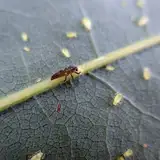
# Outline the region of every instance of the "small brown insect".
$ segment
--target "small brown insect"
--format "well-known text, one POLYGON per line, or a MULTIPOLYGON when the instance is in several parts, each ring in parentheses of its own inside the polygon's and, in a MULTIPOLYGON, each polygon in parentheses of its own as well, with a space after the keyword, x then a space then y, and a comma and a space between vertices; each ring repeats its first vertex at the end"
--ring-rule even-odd
POLYGON ((73 80, 73 75, 72 74, 74 73, 79 74, 82 72, 78 72, 78 68, 75 66, 70 66, 68 67, 63 70, 61 70, 51 76, 51 80, 52 80, 65 76, 65 78, 64 82, 66 82, 68 76, 71 75, 71 76, 73 80))

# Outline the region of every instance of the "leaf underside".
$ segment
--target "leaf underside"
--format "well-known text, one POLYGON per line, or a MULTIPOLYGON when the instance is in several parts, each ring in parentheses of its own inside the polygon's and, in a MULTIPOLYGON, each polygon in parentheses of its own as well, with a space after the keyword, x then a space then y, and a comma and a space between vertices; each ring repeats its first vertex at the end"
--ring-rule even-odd
MULTIPOLYGON (((160 47, 155 47, 138 54, 134 55, 118 61, 114 63, 116 69, 112 72, 108 72, 104 69, 97 70, 88 75, 81 76, 78 80, 74 80, 72 85, 62 85, 48 92, 35 97, 0 114, 0 159, 9 160, 14 160, 25 159, 26 155, 40 150, 46 154, 46 159, 65 160, 109 160, 124 152, 129 148, 133 149, 135 160, 158 160, 160 155, 159 145, 160 147, 160 90, 159 71, 160 47), (124 101, 117 107, 113 107, 111 103, 112 98, 118 91, 124 95, 124 101), (150 81, 144 81, 142 77, 142 71, 145 66, 151 69, 153 76, 150 81), (61 111, 57 112, 57 105, 61 103, 61 111), (145 143, 149 144, 148 148, 141 147, 145 143)), ((135 0, 127 1, 126 7, 122 7, 122 0, 70 0, 66 2, 65 0, 36 0, 32 1, 18 0, 11 1, 7 0, 0 0, 0 96, 5 96, 10 93, 17 91, 28 86, 36 82, 38 78, 44 79, 53 73, 70 65, 77 65, 111 51, 130 44, 135 41, 146 38, 148 35, 159 34, 160 22, 156 19, 159 14, 159 8, 160 2, 157 0, 152 1, 147 0, 142 10, 136 7, 135 0), (150 18, 150 22, 146 28, 137 27, 132 21, 131 17, 136 16, 140 17, 144 14, 150 18), (83 16, 91 18, 93 27, 90 33, 85 31, 83 27, 79 24, 83 16), (20 36, 21 32, 26 32, 30 39, 27 44, 31 49, 30 54, 23 52, 23 48, 26 44, 21 40, 20 36), (76 31, 78 35, 77 39, 67 39, 64 34, 69 31, 76 31), (67 48, 71 51, 71 56, 68 60, 60 52, 60 48, 67 48)))

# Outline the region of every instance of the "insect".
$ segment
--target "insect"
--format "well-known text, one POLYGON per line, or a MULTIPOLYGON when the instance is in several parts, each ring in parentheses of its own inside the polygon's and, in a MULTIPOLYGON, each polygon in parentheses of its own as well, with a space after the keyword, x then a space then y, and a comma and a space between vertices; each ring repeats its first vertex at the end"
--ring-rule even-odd
POLYGON ((143 16, 137 20, 137 25, 140 27, 146 26, 149 21, 149 18, 147 16, 143 16))
POLYGON ((29 155, 27 156, 27 160, 43 160, 45 156, 45 154, 40 151, 37 151, 37 152, 31 155, 29 155))
POLYGON ((52 80, 65 76, 65 78, 64 82, 66 82, 68 76, 71 75, 71 76, 73 80, 73 75, 72 74, 74 73, 79 74, 82 72, 78 72, 78 68, 75 66, 70 66, 68 67, 63 70, 61 70, 51 76, 51 80, 52 80))
POLYGON ((116 68, 111 65, 107 65, 106 68, 106 70, 110 71, 114 71, 115 69, 116 68))
POLYGON ((61 110, 61 104, 58 104, 57 109, 58 114, 61 110))
POLYGON ((76 38, 77 37, 77 33, 75 32, 67 32, 66 35, 67 38, 76 38))
POLYGON ((126 151, 121 155, 116 157, 116 160, 124 160, 129 157, 131 157, 133 155, 133 151, 130 149, 129 149, 126 151))
POLYGON ((64 56, 68 58, 72 56, 71 55, 68 49, 67 48, 63 48, 61 51, 61 52, 64 56))
POLYGON ((30 48, 28 47, 24 47, 23 50, 27 52, 30 52, 30 48))
POLYGON ((119 104, 120 104, 120 101, 121 103, 123 99, 123 95, 119 93, 116 93, 116 94, 113 100, 113 105, 116 106, 119 104))
POLYGON ((143 70, 143 76, 144 80, 149 80, 151 77, 151 73, 149 68, 145 67, 143 70))
POLYGON ((89 31, 92 29, 92 24, 90 19, 86 17, 84 17, 81 21, 81 23, 86 30, 89 31))
POLYGON ((29 39, 27 33, 23 32, 21 34, 21 39, 25 42, 27 42, 29 39))

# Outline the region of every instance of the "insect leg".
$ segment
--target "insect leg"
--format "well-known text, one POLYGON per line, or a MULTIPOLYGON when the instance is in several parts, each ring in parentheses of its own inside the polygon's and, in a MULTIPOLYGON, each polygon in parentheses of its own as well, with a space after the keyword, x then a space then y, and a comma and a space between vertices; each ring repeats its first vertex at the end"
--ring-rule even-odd
POLYGON ((72 81, 73 79, 73 75, 71 73, 72 81))
POLYGON ((68 75, 65 75, 65 79, 64 82, 66 82, 68 75))

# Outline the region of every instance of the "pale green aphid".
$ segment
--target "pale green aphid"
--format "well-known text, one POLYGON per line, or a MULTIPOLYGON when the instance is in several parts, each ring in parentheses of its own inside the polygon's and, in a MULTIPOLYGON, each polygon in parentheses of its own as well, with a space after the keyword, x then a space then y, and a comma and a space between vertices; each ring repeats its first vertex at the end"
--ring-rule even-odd
POLYGON ((140 27, 146 26, 148 24, 149 20, 150 19, 146 16, 144 16, 140 17, 137 21, 137 25, 140 27))
POLYGON ((145 67, 143 70, 143 76, 144 80, 149 80, 151 77, 151 73, 149 68, 145 67))
POLYGON ((30 48, 25 46, 23 49, 24 51, 29 52, 30 52, 30 48))
POLYGON ((71 55, 68 49, 67 48, 63 48, 61 51, 64 56, 68 58, 72 56, 71 55))
POLYGON ((25 42, 27 42, 29 38, 28 37, 27 33, 23 32, 21 34, 21 39, 25 42))
POLYGON ((86 17, 84 17, 81 21, 82 24, 87 31, 90 31, 92 28, 92 24, 90 19, 86 17))
POLYGON ((126 152, 125 151, 123 155, 125 156, 123 157, 129 157, 133 155, 133 151, 130 149, 129 148, 126 152))
POLYGON ((120 104, 120 103, 123 99, 123 95, 120 93, 116 93, 115 97, 113 99, 113 105, 116 106, 119 104, 120 104))
POLYGON ((106 68, 106 70, 110 71, 114 71, 115 69, 115 67, 110 65, 107 65, 106 68))
POLYGON ((67 32, 66 35, 67 38, 76 38, 77 37, 77 33, 75 32, 67 32))
POLYGON ((40 160, 44 159, 45 155, 45 154, 40 151, 37 152, 32 156, 30 160, 40 160))

